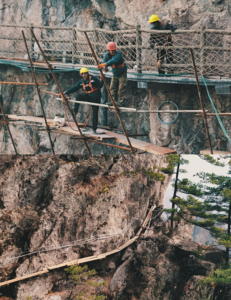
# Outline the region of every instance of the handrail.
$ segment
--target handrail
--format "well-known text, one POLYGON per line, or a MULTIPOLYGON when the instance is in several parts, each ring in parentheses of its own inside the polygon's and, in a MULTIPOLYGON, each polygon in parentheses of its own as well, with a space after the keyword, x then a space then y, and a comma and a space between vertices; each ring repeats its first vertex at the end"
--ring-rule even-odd
POLYGON ((26 29, 34 28, 34 30, 41 29, 41 33, 37 34, 38 40, 45 44, 44 49, 51 56, 51 60, 59 61, 88 66, 92 65, 92 58, 87 44, 83 35, 84 32, 88 32, 92 44, 96 52, 97 57, 102 59, 107 43, 112 40, 117 43, 117 47, 123 54, 129 70, 140 73, 147 68, 158 70, 156 52, 163 50, 162 64, 161 68, 165 70, 172 69, 176 73, 191 71, 192 67, 189 50, 194 48, 196 62, 200 73, 204 75, 227 76, 231 76, 231 49, 229 43, 229 37, 231 34, 231 30, 207 29, 206 28, 185 30, 186 29, 178 29, 172 33, 170 30, 152 30, 140 27, 139 25, 131 29, 119 30, 111 30, 99 28, 93 28, 83 29, 76 26, 65 27, 61 26, 26 25, 6 24, 1 24, 1 28, 14 28, 14 30, 9 30, 9 35, 5 29, 0 35, 0 40, 5 41, 0 46, 0 57, 9 54, 9 57, 24 58, 24 50, 21 43, 22 39, 17 29, 25 28, 25 34, 29 45, 31 57, 36 60, 38 53, 34 48, 33 39, 30 34, 26 29), (172 42, 163 39, 171 35, 172 42), (165 63, 167 56, 171 58, 165 63), (150 42, 153 38, 153 43, 152 48, 150 42), (157 38, 160 42, 154 40, 157 38))

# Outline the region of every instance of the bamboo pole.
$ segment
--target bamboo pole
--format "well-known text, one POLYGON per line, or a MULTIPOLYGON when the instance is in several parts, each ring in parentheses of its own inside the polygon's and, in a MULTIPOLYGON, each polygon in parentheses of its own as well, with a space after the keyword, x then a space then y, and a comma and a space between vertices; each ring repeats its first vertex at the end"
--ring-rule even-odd
POLYGON ((193 66, 196 80, 198 93, 199 98, 201 106, 203 113, 203 115, 206 131, 209 144, 209 146, 211 154, 213 154, 213 152, 210 138, 208 126, 206 113, 205 110, 203 100, 202 100, 200 88, 198 76, 195 61, 193 51, 191 48, 190 50, 192 58, 193 66))
MULTIPOLYGON (((36 84, 34 83, 17 82, 4 82, 0 81, 0 84, 4 84, 15 85, 21 85, 32 86, 36 86, 36 84)), ((48 86, 48 84, 42 83, 38 83, 39 86, 48 86)))
POLYGON ((8 122, 5 115, 2 103, 2 95, 0 95, 0 108, 2 112, 4 122, 6 126, 10 136, 13 146, 16 156, 18 154, 17 151, 12 135, 10 130, 8 122))
MULTIPOLYGON (((109 95, 111 101, 113 105, 118 118, 125 135, 132 152, 134 155, 134 151, 132 147, 131 143, 124 126, 119 114, 119 111, 115 104, 114 100, 112 96, 103 73, 101 69, 100 72, 102 76, 104 83, 105 86, 109 95)), ((96 56, 93 48, 86 32, 84 32, 86 38, 90 48, 92 52, 92 54, 94 58, 97 65, 99 65, 99 64, 98 60, 96 56)))
MULTIPOLYGON (((78 103, 81 104, 90 105, 102 107, 115 108, 112 106, 110 106, 106 104, 102 104, 89 102, 76 100, 68 100, 68 102, 78 103)), ((118 109, 123 110, 130 110, 130 111, 134 112, 136 111, 135 107, 134 109, 131 108, 121 107, 118 109)), ((57 100, 62 101, 62 99, 60 98, 56 98, 57 100)), ((200 112, 202 111, 197 111, 200 112)))
MULTIPOLYGON (((58 88, 63 100, 64 105, 66 105, 77 127, 79 131, 81 136, 84 137, 80 129, 77 121, 67 101, 64 94, 56 77, 54 73, 53 72, 52 67, 48 61, 34 33, 32 29, 31 31, 33 36, 37 44, 44 59, 48 67, 55 82, 58 88)), ((84 138, 84 142, 86 147, 89 154, 91 154, 90 150, 85 139, 84 138)))
MULTIPOLYGON (((218 113, 219 116, 231 116, 231 113, 218 113)), ((210 117, 216 116, 216 114, 214 113, 206 113, 207 116, 210 117)), ((196 116, 200 117, 204 115, 202 114, 196 114, 195 116, 196 116)))
POLYGON ((51 141, 51 136, 49 130, 50 130, 47 121, 46 116, 43 105, 42 101, 38 84, 33 67, 32 62, 29 51, 25 36, 24 31, 22 31, 22 33, 26 49, 30 64, 31 68, 32 76, 36 85, 38 97, 39 99, 42 111, 45 123, 48 134, 48 135, 52 150, 52 153, 55 154, 52 139, 51 141))

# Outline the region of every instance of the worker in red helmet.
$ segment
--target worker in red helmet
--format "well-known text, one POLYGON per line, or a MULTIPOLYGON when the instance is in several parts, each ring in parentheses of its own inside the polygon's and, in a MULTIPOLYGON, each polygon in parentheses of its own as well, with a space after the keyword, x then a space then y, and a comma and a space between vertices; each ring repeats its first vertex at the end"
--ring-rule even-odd
MULTIPOLYGON (((108 72, 108 67, 111 66, 112 68, 113 76, 111 81, 110 90, 116 105, 117 106, 124 106, 125 102, 127 86, 127 66, 123 57, 122 52, 118 50, 116 44, 113 42, 109 42, 107 45, 107 51, 104 55, 102 64, 98 65, 98 69, 100 70, 104 68, 104 72, 108 72)), ((109 101, 108 105, 112 105, 111 101, 110 103, 109 101)))

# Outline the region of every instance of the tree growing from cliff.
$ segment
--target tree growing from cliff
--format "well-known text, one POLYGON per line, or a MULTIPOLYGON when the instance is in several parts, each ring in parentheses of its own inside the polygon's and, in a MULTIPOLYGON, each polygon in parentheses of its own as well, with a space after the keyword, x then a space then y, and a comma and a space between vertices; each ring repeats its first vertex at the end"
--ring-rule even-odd
MULTIPOLYGON (((76 285, 81 286, 86 289, 89 290, 90 286, 97 288, 97 287, 101 287, 106 285, 106 282, 104 281, 99 282, 92 280, 96 274, 96 273, 95 269, 89 270, 87 264, 82 267, 78 265, 73 265, 69 267, 64 270, 69 274, 68 278, 74 280, 76 284, 76 285)), ((104 300, 106 296, 102 295, 88 295, 80 290, 76 296, 76 300, 84 300, 88 299, 95 300, 104 300)))
MULTIPOLYGON (((222 245, 226 247, 227 261, 227 265, 229 258, 229 250, 231 247, 231 235, 230 237, 231 229, 231 176, 225 176, 217 175, 214 173, 210 173, 200 172, 202 173, 196 174, 201 180, 200 184, 195 184, 187 179, 183 179, 178 186, 179 190, 184 193, 189 194, 189 196, 185 199, 179 197, 175 197, 171 199, 179 208, 177 212, 178 216, 189 222, 201 227, 209 230, 212 236, 216 238, 219 245, 222 245), (193 221, 192 217, 197 217, 193 221)), ((205 159, 209 162, 217 166, 225 166, 218 161, 217 161, 212 157, 206 156, 205 159)))
MULTIPOLYGON (((168 155, 165 160, 168 162, 168 167, 166 168, 161 168, 160 170, 165 173, 172 174, 174 174, 174 169, 176 169, 176 175, 175 179, 174 188, 173 198, 175 198, 177 193, 179 181, 179 174, 182 173, 186 173, 186 170, 179 168, 184 164, 188 164, 189 162, 190 161, 186 160, 179 155, 173 155, 168 155)), ((173 228, 173 222, 175 219, 175 212, 177 212, 177 209, 175 209, 175 202, 172 202, 172 208, 170 209, 166 209, 164 210, 166 213, 171 215, 171 228, 173 228)))

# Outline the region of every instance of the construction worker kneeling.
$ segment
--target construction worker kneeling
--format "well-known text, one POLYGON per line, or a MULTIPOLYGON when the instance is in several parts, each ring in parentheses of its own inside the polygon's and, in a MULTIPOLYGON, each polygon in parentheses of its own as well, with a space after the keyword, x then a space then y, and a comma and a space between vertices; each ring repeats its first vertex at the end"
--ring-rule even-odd
MULTIPOLYGON (((104 72, 108 72, 108 67, 111 66, 112 68, 113 76, 111 81, 110 90, 113 98, 115 102, 116 106, 124 106, 125 104, 126 93, 127 87, 127 66, 123 57, 121 51, 117 50, 117 45, 113 42, 109 42, 107 45, 107 51, 104 55, 102 64, 98 65, 98 69, 100 70, 104 68, 104 72)), ((111 101, 106 105, 112 105, 111 101)))
MULTIPOLYGON (((96 77, 90 75, 87 68, 83 68, 80 70, 80 74, 82 77, 74 86, 66 90, 63 94, 67 95, 77 91, 81 88, 83 89, 84 93, 84 95, 78 95, 75 100, 82 101, 83 101, 95 103, 100 103, 101 97, 101 89, 103 85, 102 77, 100 75, 100 80, 96 77)), ((99 106, 96 106, 92 105, 93 117, 93 133, 96 133, 98 122, 98 114, 99 106)), ((76 115, 78 112, 79 107, 80 103, 75 103, 74 107, 74 111, 76 115)))

